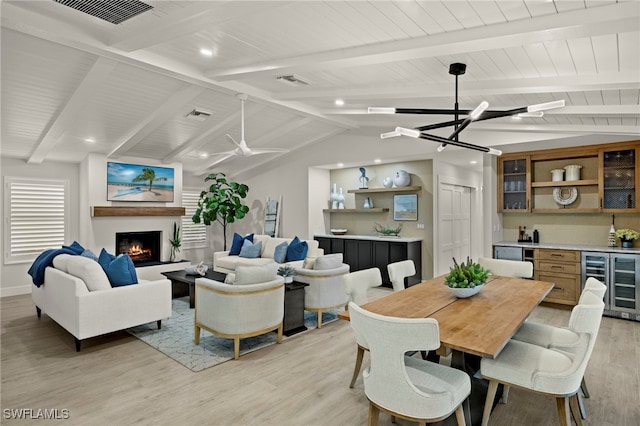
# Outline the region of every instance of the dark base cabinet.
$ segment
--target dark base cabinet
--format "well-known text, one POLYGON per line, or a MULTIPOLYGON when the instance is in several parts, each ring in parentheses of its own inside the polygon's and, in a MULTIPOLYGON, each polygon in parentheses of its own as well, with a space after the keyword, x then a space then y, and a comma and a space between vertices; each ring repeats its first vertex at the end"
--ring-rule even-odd
POLYGON ((316 236, 313 238, 319 242, 319 247, 323 249, 325 254, 342 253, 345 263, 349 264, 351 271, 356 271, 375 267, 379 268, 382 276, 383 286, 391 287, 387 269, 387 264, 405 260, 413 260, 416 268, 416 274, 406 279, 405 286, 407 287, 421 282, 422 273, 421 268, 421 240, 399 241, 393 239, 371 238, 367 239, 333 237, 316 236))

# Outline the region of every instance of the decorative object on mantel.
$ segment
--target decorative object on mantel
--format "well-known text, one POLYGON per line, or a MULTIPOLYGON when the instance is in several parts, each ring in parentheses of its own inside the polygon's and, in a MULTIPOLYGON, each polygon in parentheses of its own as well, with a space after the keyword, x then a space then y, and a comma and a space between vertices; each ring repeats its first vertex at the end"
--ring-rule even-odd
POLYGON ((468 256, 466 262, 458 264, 453 257, 454 266, 450 268, 450 272, 445 278, 445 283, 456 297, 461 298, 466 298, 477 294, 488 279, 489 271, 485 269, 479 264, 473 262, 468 256))
POLYGON ((196 265, 192 265, 185 268, 185 272, 187 275, 191 275, 206 276, 207 270, 208 272, 208 266, 203 262, 205 261, 201 261, 196 265))
POLYGON ((576 201, 578 194, 577 187, 555 187, 553 190, 553 198, 555 202, 563 206, 569 205, 576 201))
POLYGON ((383 181, 383 186, 386 188, 390 188, 392 187, 394 183, 392 178, 390 177, 385 177, 383 181))
POLYGON ((635 240, 640 238, 640 232, 630 229, 619 229, 615 231, 616 237, 620 238, 621 242, 621 246, 624 248, 632 248, 635 240))
POLYGON ((174 262, 181 259, 176 259, 177 254, 180 252, 181 244, 180 228, 175 221, 173 227, 173 235, 171 239, 169 239, 171 246, 170 262, 174 262))
POLYGON ((366 175, 366 170, 364 167, 360 167, 359 170, 361 173, 361 175, 359 179, 360 183, 360 189, 366 189, 368 188, 367 183, 369 180, 369 179, 366 175))
POLYGON ((398 224, 397 228, 393 228, 385 227, 377 223, 374 223, 373 230, 377 232, 379 237, 393 237, 397 238, 400 236, 400 232, 402 228, 402 224, 398 224))
POLYGON ((288 265, 284 265, 279 267, 277 271, 277 275, 283 276, 285 280, 285 283, 291 283, 295 274, 296 270, 293 266, 288 265))
POLYGON ((224 251, 227 251, 227 225, 245 217, 249 210, 248 206, 242 204, 242 199, 246 198, 249 189, 247 185, 234 182, 228 182, 224 173, 214 173, 209 175, 205 178, 205 182, 210 181, 214 181, 207 190, 201 192, 196 211, 192 217, 192 221, 197 224, 202 222, 208 226, 215 220, 223 226, 223 237, 224 251))
POLYGON ((609 233, 608 238, 608 246, 611 247, 616 247, 616 231, 614 226, 615 216, 616 215, 612 215, 612 222, 609 233))
POLYGON ((501 156, 501 151, 495 149, 463 142, 458 140, 458 134, 472 122, 510 116, 542 117, 544 110, 565 107, 565 101, 561 100, 503 111, 486 110, 489 105, 485 100, 473 110, 460 110, 458 102, 458 76, 466 73, 466 63, 451 63, 448 73, 455 76, 455 100, 454 109, 396 108, 390 108, 370 107, 367 112, 381 114, 420 114, 443 115, 453 115, 455 120, 432 124, 410 129, 397 126, 394 131, 381 134, 381 139, 400 136, 406 136, 439 142, 438 152, 442 152, 448 144, 501 156), (436 129, 454 126, 454 132, 447 138, 424 132, 436 129), (463 119, 459 118, 459 114, 468 115, 463 119))
POLYGON ((399 170, 401 171, 396 172, 394 179, 394 183, 396 187, 405 187, 410 185, 411 178, 410 177, 409 173, 404 170, 399 170))

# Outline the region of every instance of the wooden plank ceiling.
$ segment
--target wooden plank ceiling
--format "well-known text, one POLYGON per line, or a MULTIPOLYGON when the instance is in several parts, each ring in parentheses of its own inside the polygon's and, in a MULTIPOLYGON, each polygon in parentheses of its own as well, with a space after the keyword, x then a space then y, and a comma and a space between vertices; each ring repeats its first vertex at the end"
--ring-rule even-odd
MULTIPOLYGON (((243 158, 224 158, 216 154, 234 149, 224 135, 240 140, 240 102, 234 94, 247 93, 245 139, 251 148, 282 148, 294 151, 344 132, 372 126, 384 133, 399 125, 399 117, 366 114, 368 106, 452 108, 454 84, 447 67, 454 62, 467 63, 467 73, 460 77, 460 107, 470 109, 486 99, 495 110, 565 99, 567 107, 546 112, 543 118, 499 119, 472 124, 475 132, 522 132, 521 142, 544 139, 546 134, 607 135, 632 139, 640 137, 640 4, 636 1, 582 0, 416 1, 148 1, 154 8, 116 25, 51 1, 2 1, 2 154, 37 164, 47 160, 81 161, 91 151, 113 158, 138 157, 168 162, 183 161, 185 170, 201 175, 216 166, 252 168, 288 154, 269 154, 243 158), (186 116, 194 109, 210 114, 200 121, 186 116), (289 74, 309 84, 290 83, 279 77, 289 74), (209 49, 212 56, 202 56, 200 49, 209 49), (335 106, 335 99, 344 99, 344 106, 335 106)), ((402 116, 403 127, 422 125, 450 118, 441 116, 402 116)))

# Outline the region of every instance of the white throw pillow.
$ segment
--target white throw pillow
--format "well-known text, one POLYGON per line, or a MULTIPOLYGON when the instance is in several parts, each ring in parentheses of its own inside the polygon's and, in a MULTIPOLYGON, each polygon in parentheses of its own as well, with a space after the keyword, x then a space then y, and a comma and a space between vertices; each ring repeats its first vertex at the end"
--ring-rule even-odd
POLYGON ((343 253, 337 253, 321 256, 316 258, 314 264, 314 270, 327 270, 334 269, 340 267, 343 263, 343 253))
POLYGON ((239 266, 236 268, 234 285, 239 285, 254 284, 272 281, 276 278, 277 274, 278 264, 273 262, 268 264, 259 266, 239 266))
POLYGON ((103 269, 98 262, 86 257, 80 256, 72 256, 68 261, 68 273, 83 280, 89 291, 109 290, 112 289, 111 285, 107 276, 103 269))

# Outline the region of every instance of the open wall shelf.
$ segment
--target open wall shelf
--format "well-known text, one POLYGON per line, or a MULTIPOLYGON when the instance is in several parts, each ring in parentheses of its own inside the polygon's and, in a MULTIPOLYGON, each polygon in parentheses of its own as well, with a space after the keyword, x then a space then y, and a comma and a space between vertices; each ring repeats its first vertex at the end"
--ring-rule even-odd
POLYGON ((185 207, 138 207, 116 206, 91 206, 91 217, 98 217, 129 216, 185 216, 185 207))

